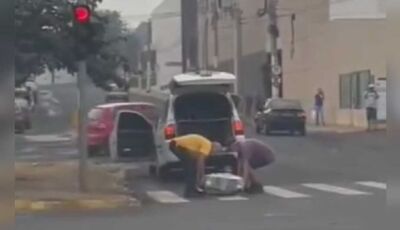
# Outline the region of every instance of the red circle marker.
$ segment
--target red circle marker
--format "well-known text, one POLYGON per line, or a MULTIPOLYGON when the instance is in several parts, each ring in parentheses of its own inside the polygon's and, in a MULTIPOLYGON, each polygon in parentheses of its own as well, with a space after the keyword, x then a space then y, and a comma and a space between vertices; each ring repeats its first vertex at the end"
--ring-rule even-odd
POLYGON ((76 21, 81 24, 89 22, 91 14, 89 7, 85 6, 78 6, 74 8, 74 16, 76 21))

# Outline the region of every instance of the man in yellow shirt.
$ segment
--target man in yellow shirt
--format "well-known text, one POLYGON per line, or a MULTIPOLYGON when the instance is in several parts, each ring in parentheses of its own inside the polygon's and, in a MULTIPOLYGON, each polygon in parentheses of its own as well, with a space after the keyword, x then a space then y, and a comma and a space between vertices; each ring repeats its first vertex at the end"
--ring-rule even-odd
POLYGON ((221 145, 216 142, 212 142, 206 138, 200 135, 194 134, 189 134, 175 138, 170 141, 169 146, 170 150, 182 161, 183 165, 184 174, 185 180, 185 187, 184 196, 188 198, 197 196, 203 194, 199 187, 203 180, 205 172, 205 160, 217 151, 221 149, 221 145))

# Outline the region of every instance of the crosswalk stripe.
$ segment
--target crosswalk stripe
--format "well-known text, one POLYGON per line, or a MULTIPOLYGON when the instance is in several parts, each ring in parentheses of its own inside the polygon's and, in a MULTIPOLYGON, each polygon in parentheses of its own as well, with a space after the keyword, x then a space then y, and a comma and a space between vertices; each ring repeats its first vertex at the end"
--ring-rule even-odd
POLYGON ((352 189, 336 186, 326 184, 318 183, 306 183, 301 185, 303 185, 303 186, 314 189, 327 192, 340 194, 343 195, 369 195, 370 193, 352 189))
POLYGON ((167 203, 171 204, 182 203, 186 203, 190 201, 179 196, 172 192, 168 191, 150 191, 146 193, 148 194, 147 195, 154 200, 160 203, 167 203))
POLYGON ((249 200, 249 198, 241 196, 229 196, 225 197, 219 197, 218 200, 223 201, 240 201, 249 200))
POLYGON ((274 186, 264 186, 264 192, 271 195, 276 196, 283 198, 302 198, 311 197, 308 195, 292 191, 278 187, 274 186))
POLYGON ((380 189, 385 190, 387 189, 387 185, 384 183, 377 182, 371 181, 360 181, 355 183, 357 184, 368 187, 376 188, 380 189))

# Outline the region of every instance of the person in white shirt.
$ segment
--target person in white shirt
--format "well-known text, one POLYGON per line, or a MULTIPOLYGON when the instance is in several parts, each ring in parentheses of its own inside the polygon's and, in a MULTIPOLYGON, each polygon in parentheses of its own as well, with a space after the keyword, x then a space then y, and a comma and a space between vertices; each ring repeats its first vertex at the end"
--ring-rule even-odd
POLYGON ((370 84, 364 94, 365 105, 366 109, 368 126, 367 130, 369 131, 377 128, 377 104, 379 97, 378 93, 375 89, 375 85, 374 84, 370 84))

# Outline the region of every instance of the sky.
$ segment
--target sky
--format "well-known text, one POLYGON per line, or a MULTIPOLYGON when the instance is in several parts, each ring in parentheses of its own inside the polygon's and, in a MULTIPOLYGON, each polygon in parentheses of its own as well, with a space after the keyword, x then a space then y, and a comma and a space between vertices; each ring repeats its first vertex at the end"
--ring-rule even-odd
POLYGON ((115 10, 120 12, 123 19, 127 22, 129 27, 132 28, 136 27, 140 22, 148 18, 144 15, 149 15, 155 7, 156 7, 164 0, 103 0, 103 2, 99 8, 104 9, 115 10))

